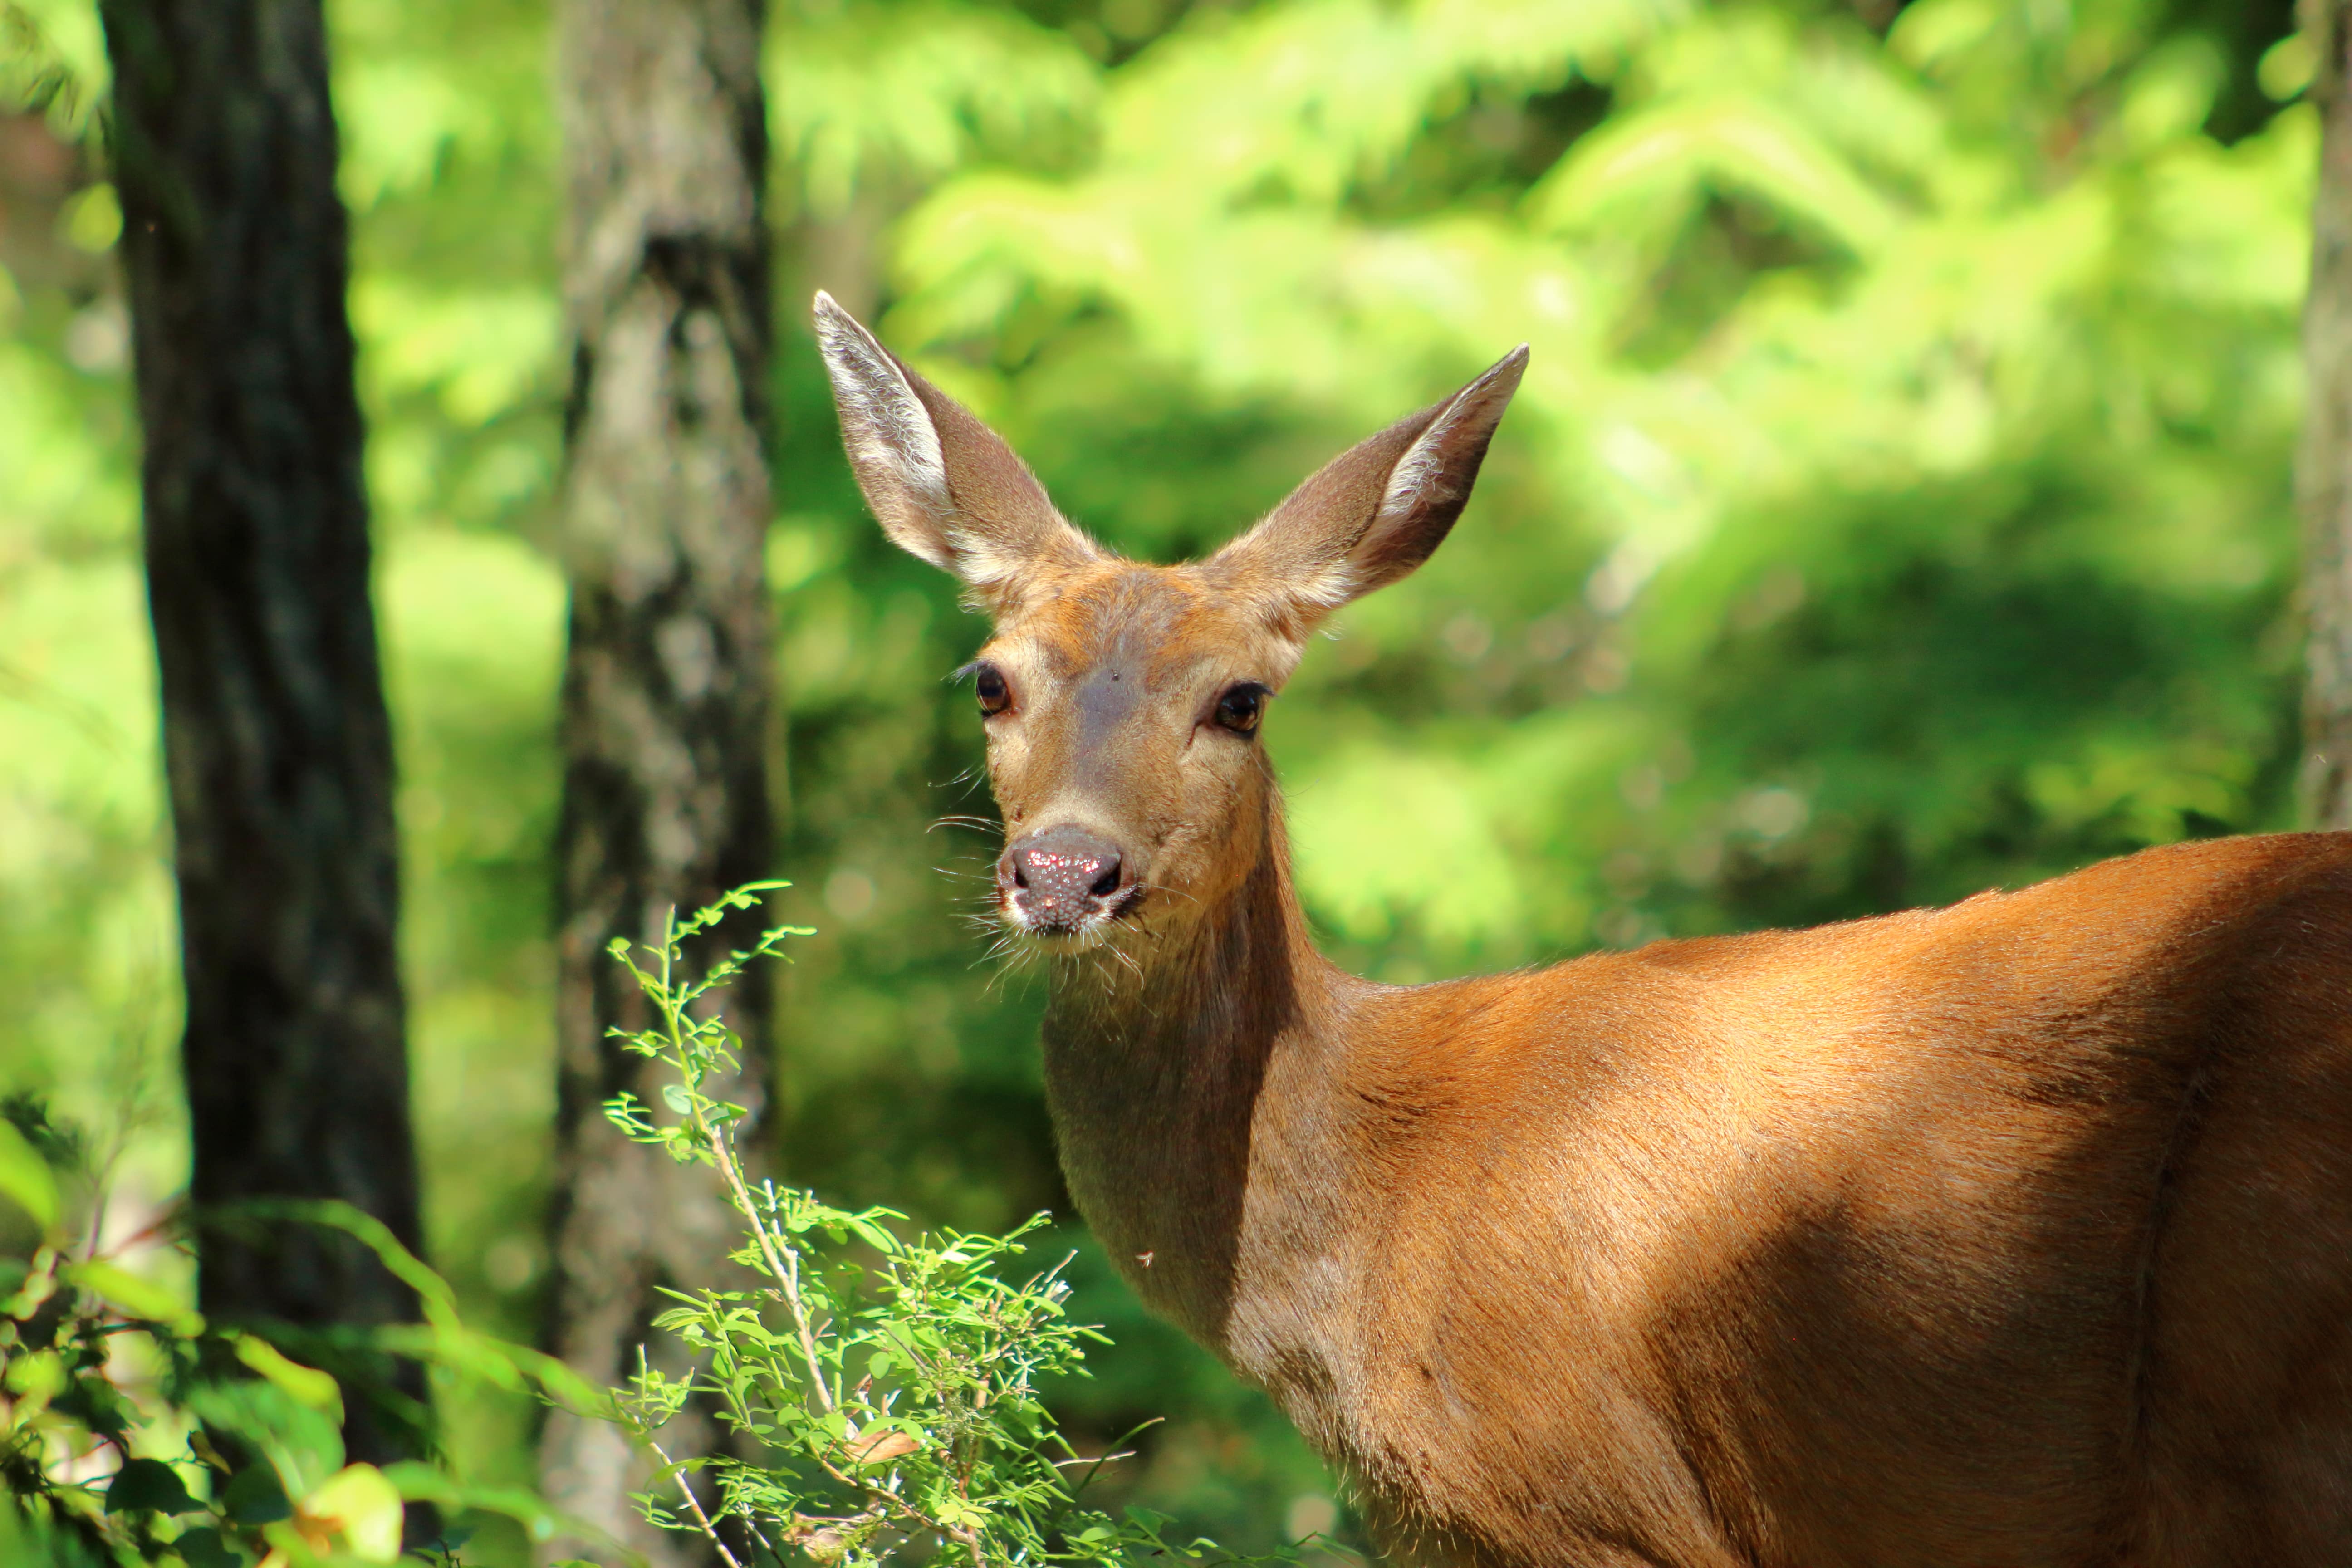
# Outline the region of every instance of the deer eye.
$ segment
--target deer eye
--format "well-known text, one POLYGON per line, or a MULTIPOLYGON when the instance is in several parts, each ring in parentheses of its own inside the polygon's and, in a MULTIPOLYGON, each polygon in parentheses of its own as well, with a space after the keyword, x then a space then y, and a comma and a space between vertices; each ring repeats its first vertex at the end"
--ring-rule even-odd
POLYGON ((1011 705, 1011 695, 1009 686, 1002 673, 992 666, 982 663, 974 670, 974 688, 979 706, 983 715, 993 715, 1003 712, 1011 705))
POLYGON ((1244 735, 1253 734, 1257 730, 1268 693, 1265 688, 1255 683, 1243 683, 1229 689, 1219 699, 1214 715, 1217 723, 1230 731, 1244 735))

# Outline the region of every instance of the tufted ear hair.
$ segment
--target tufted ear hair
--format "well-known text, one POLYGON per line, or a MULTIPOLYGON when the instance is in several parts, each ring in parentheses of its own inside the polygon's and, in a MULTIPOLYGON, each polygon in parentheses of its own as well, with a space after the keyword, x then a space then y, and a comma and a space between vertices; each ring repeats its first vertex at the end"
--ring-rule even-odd
POLYGON ((1523 374, 1529 353, 1523 343, 1452 396, 1407 417, 1339 456, 1305 481, 1256 526, 1203 563, 1207 572, 1259 605, 1271 626, 1294 639, 1303 639, 1318 621, 1339 605, 1411 574, 1443 542, 1466 502, 1492 437, 1523 374))
POLYGON ((888 353, 866 327, 821 290, 814 300, 816 332, 833 385, 847 455, 868 505, 888 537, 902 548, 961 579, 973 604, 1001 616, 1059 573, 1108 558, 1103 552, 1060 516, 1039 482, 1001 437, 966 409, 888 353))

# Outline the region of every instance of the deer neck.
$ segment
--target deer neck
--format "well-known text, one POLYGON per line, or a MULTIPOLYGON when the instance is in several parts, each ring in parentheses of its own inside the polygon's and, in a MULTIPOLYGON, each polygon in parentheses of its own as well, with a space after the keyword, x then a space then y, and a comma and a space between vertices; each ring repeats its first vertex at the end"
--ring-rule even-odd
POLYGON ((1314 949, 1294 892, 1278 809, 1268 810, 1256 864, 1240 886, 1182 930, 1122 946, 1121 956, 1099 951, 1056 961, 1044 1034, 1046 1089, 1066 1179, 1087 1220, 1139 1297, 1246 1375, 1268 1383, 1268 1362, 1296 1353, 1282 1325, 1307 1317, 1307 1303, 1290 1298, 1328 1284, 1340 1244, 1344 1184, 1334 1110, 1348 1020, 1370 987, 1338 971, 1314 949))

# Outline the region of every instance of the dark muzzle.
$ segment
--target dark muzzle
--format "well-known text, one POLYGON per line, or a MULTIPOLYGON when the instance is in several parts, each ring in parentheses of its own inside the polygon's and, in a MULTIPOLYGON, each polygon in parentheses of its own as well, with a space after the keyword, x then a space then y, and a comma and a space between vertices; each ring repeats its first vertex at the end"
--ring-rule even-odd
POLYGON ((1118 904, 1123 882, 1122 856, 1116 846, 1082 827, 1063 825, 1023 838, 1009 846, 997 865, 997 879, 1001 898, 1021 925, 1033 931, 1067 933, 1079 930, 1090 916, 1111 914, 1118 904))

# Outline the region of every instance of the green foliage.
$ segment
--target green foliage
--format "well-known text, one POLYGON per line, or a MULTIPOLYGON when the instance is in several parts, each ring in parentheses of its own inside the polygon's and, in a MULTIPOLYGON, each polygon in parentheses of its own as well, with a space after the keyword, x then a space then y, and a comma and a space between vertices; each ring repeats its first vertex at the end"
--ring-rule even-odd
POLYGON ((331 1377, 290 1361, 261 1339, 209 1327, 151 1284, 101 1259, 75 1264, 47 1247, 17 1267, 16 1293, 0 1302, 0 1384, 8 1404, 0 1428, 0 1473, 14 1505, 0 1514, 0 1538, 59 1562, 146 1563, 174 1558, 193 1568, 250 1563, 271 1554, 279 1562, 391 1563, 400 1552, 403 1501, 398 1487, 373 1466, 342 1464, 340 1392, 331 1377), (127 1369, 137 1368, 143 1389, 133 1387, 127 1369))
POLYGON ((87 132, 104 96, 110 74, 95 6, 85 0, 0 0, 0 111, 26 110, 46 114, 58 130, 71 136, 87 132))
POLYGON ((677 1499, 655 1491, 635 1500, 656 1525, 702 1532, 732 1562, 719 1522, 737 1521, 767 1557, 855 1565, 929 1558, 943 1550, 979 1564, 1240 1562, 1206 1541, 1171 1542, 1166 1516, 1129 1508, 1120 1519, 1081 1507, 1065 1472, 1095 1470, 1115 1455, 1083 1460, 1061 1436, 1045 1398, 1051 1381, 1084 1372, 1084 1342, 1109 1342, 1066 1315, 1070 1288, 1058 1266, 1015 1284, 1005 1274, 1046 1215, 997 1237, 953 1232, 902 1237, 890 1209, 841 1210, 805 1193, 746 1180, 732 1131, 746 1110, 706 1091, 740 1070, 738 1041, 703 996, 807 928, 776 927, 698 979, 683 972, 685 942, 783 882, 740 888, 683 922, 670 915, 661 945, 638 959, 621 940, 611 946, 653 1007, 652 1028, 612 1032, 631 1052, 658 1061, 677 1076, 662 1089, 667 1118, 625 1092, 606 1103, 606 1115, 634 1141, 662 1148, 677 1161, 716 1168, 745 1231, 732 1261, 766 1283, 747 1289, 699 1288, 655 1322, 685 1342, 697 1370, 677 1378, 646 1366, 619 1405, 633 1435, 660 1456, 677 1499), (698 1395, 714 1401, 727 1426, 758 1456, 670 1461, 659 1433, 698 1395), (683 1479, 700 1468, 717 1479, 719 1502, 708 1510, 683 1479))
MULTIPOLYGON (((888 335, 919 347, 1039 450, 1049 484, 1085 466, 1120 387, 1181 376, 1208 405, 1261 398, 1369 427, 1528 337, 1535 361, 1496 452, 1493 489, 1418 584, 1344 618, 1359 650, 1309 659, 1296 690, 1318 710, 1295 736, 1303 889, 1318 916, 1402 973, 1520 960, 1588 942, 1851 913, 2060 869, 2101 853, 2275 816, 2287 730, 2278 623, 2292 555, 2284 477, 2295 408, 2294 339, 2314 142, 2301 109, 2226 149, 2201 133, 2226 67, 2214 45, 2135 0, 2081 5, 2061 29, 2027 6, 1921 0, 1882 39, 1847 16, 1793 6, 1480 6, 1477 26, 1432 0, 1391 8, 1315 3, 1194 19, 1117 77, 1105 94, 1103 155, 1076 178, 987 169, 950 179, 908 217, 888 335), (1508 156, 1559 129, 1545 94, 1607 93, 1607 112, 1522 178, 1508 156), (1365 852, 1401 787, 1433 836, 1424 856, 1365 852)), ((1131 548, 1199 542, 1154 538, 1111 493, 1093 523, 1131 548)))
POLYGON ((959 4, 884 4, 862 0, 841 7, 808 8, 772 32, 765 61, 772 136, 789 174, 783 193, 788 210, 838 219, 865 190, 919 187, 980 157, 1074 152, 1096 109, 1098 75, 1068 39, 1014 15, 959 4))
MULTIPOLYGON (((436 1466, 405 1461, 385 1468, 344 1460, 345 1391, 331 1374, 287 1354, 282 1330, 210 1323, 171 1289, 68 1226, 59 1186, 90 1177, 75 1160, 79 1142, 30 1100, 16 1100, 0 1124, 0 1197, 34 1224, 37 1238, 27 1250, 0 1255, 0 1552, 8 1562, 70 1568, 167 1563, 190 1568, 345 1568, 401 1558, 405 1502, 503 1514, 540 1539, 562 1523, 532 1497, 466 1483, 436 1466)), ((371 1352, 418 1356, 446 1380, 470 1375, 600 1413, 610 1402, 545 1355, 469 1331, 453 1313, 447 1287, 373 1218, 338 1203, 251 1205, 236 1218, 314 1224, 353 1237, 420 1292, 427 1321, 367 1335, 371 1352)), ((452 1519, 435 1541, 411 1543, 412 1560, 457 1568, 456 1549, 472 1531, 452 1519)))

